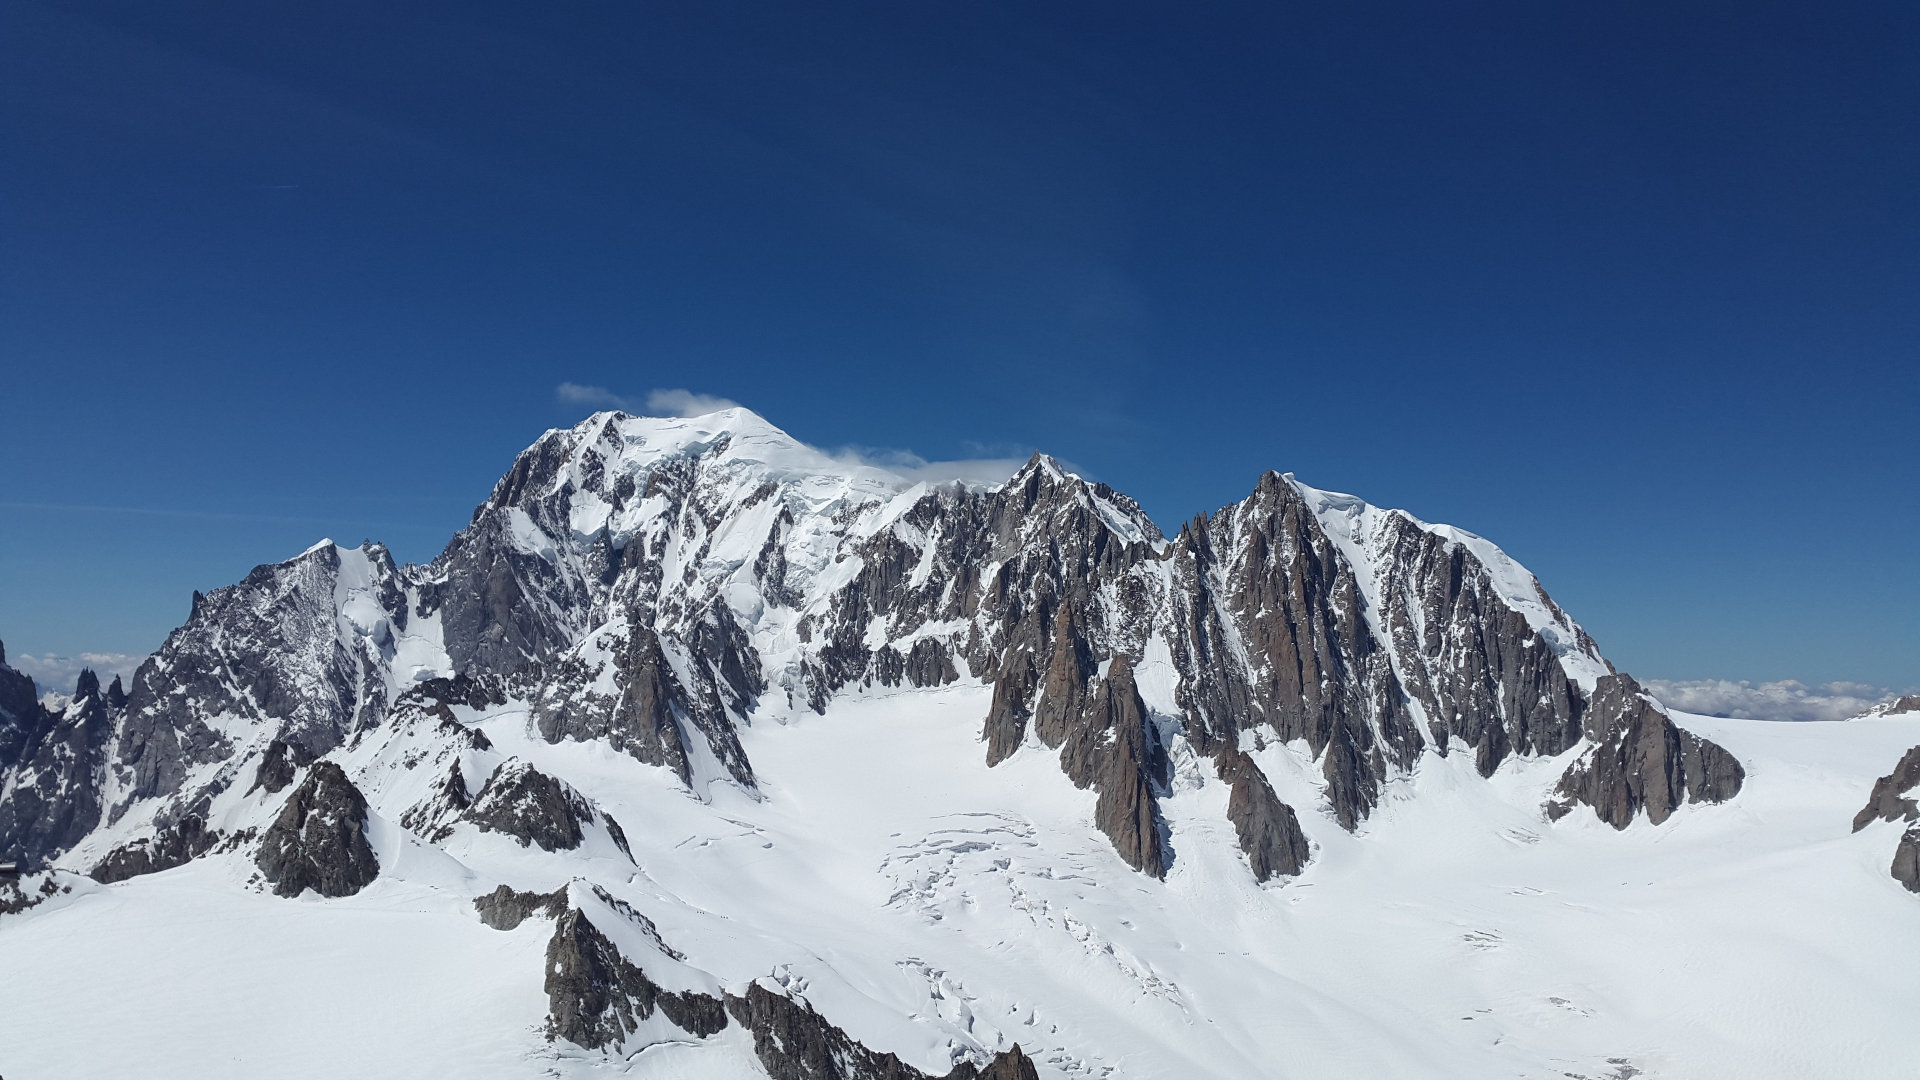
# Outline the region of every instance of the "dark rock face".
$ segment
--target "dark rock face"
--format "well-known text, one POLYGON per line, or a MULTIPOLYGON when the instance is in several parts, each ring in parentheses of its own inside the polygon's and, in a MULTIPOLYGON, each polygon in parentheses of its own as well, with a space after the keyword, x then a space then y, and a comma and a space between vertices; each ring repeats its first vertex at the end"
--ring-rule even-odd
POLYGON ((584 837, 582 827, 595 821, 594 805, 569 786, 524 763, 507 763, 495 771, 462 816, 483 831, 499 832, 514 837, 523 847, 532 844, 550 852, 578 848, 584 837))
POLYGON ((431 842, 438 843, 452 835, 454 822, 471 806, 472 800, 460 764, 457 760, 450 763, 447 773, 431 793, 404 813, 399 821, 402 827, 431 842))
POLYGON ((1292 808, 1278 799, 1267 779, 1250 756, 1236 749, 1227 749, 1215 759, 1219 778, 1230 784, 1228 818, 1234 824, 1241 848, 1247 855, 1256 880, 1264 882, 1274 877, 1299 874, 1310 857, 1310 848, 1292 808))
MULTIPOLYGON (((0 666, 0 675, 19 676, 4 680, 8 700, 0 705, 9 710, 2 748, 15 755, 10 767, 0 774, 0 785, 8 789, 0 804, 0 860, 32 865, 45 862, 79 841, 102 822, 101 788, 107 763, 107 750, 118 718, 105 701, 91 672, 83 672, 75 696, 60 714, 48 713, 29 697, 26 703, 18 701, 20 673, 0 666)), ((32 682, 25 680, 26 694, 32 695, 32 682)))
POLYGON ((1892 876, 1911 892, 1920 893, 1920 826, 1908 828, 1903 834, 1896 849, 1891 869, 1892 876))
POLYGON ((159 829, 152 838, 143 838, 114 849, 90 871, 89 876, 102 883, 112 883, 181 866, 211 850, 222 838, 222 834, 207 827, 198 815, 188 815, 172 825, 159 829))
POLYGON ((720 999, 692 992, 673 993, 663 990, 625 957, 576 907, 560 915, 547 951, 545 988, 550 1002, 548 1039, 563 1039, 589 1049, 616 1048, 658 1009, 675 1026, 700 1039, 716 1033, 726 1027, 726 1012, 720 999))
POLYGON ((546 894, 517 891, 503 884, 493 892, 473 899, 474 906, 483 924, 497 930, 510 931, 515 929, 528 918, 538 915, 557 920, 569 909, 566 886, 546 894))
POLYGON ((1157 729, 1151 724, 1133 678, 1131 662, 1124 656, 1115 658, 1083 716, 1076 718, 1062 750, 1062 765, 1069 779, 1082 789, 1091 786, 1098 792, 1094 821, 1128 865, 1159 879, 1164 876, 1172 856, 1164 841, 1155 788, 1166 780, 1166 760, 1157 729))
POLYGON ((342 897, 355 894, 378 877, 380 865, 367 839, 367 804, 364 797, 335 762, 321 760, 311 767, 304 782, 294 790, 279 816, 263 835, 255 861, 276 895, 295 898, 309 888, 324 897, 342 897))
POLYGON ((1032 1060, 1017 1046, 998 1054, 984 1070, 970 1062, 961 1062, 939 1079, 905 1064, 893 1053, 877 1053, 855 1041, 800 999, 778 994, 755 981, 744 995, 727 995, 726 1007, 732 1018, 752 1033, 756 1054, 772 1080, 1038 1080, 1032 1060))
POLYGON ((1578 803, 1590 805, 1601 819, 1623 830, 1643 808, 1654 825, 1664 821, 1684 802, 1722 802, 1739 793, 1745 771, 1726 750, 1679 728, 1631 677, 1618 673, 1600 680, 1585 719, 1586 734, 1598 745, 1571 765, 1556 787, 1556 800, 1547 807, 1548 817, 1558 819, 1578 803))
POLYGON ((311 764, 315 756, 303 745, 296 743, 291 744, 277 738, 271 742, 258 767, 253 782, 247 791, 264 790, 271 794, 276 794, 291 784, 297 776, 298 770, 311 764))
POLYGON ((1852 830, 1857 833, 1875 820, 1895 821, 1904 819, 1909 822, 1920 820, 1920 807, 1913 798, 1905 797, 1906 793, 1920 786, 1920 746, 1916 746, 1905 753, 1890 774, 1880 777, 1873 786, 1866 804, 1853 820, 1852 830))
POLYGON ((39 703, 35 684, 31 677, 5 664, 4 643, 0 643, 0 773, 13 767, 21 758, 28 745, 42 736, 51 722, 39 703))
POLYGON ((561 697, 554 688, 565 683, 560 680, 551 683, 536 716, 536 728, 547 741, 606 739, 611 745, 646 764, 667 766, 686 784, 691 778, 688 756, 678 717, 689 713, 686 693, 662 655, 658 634, 650 629, 637 629, 628 636, 616 675, 621 695, 606 708, 561 697))

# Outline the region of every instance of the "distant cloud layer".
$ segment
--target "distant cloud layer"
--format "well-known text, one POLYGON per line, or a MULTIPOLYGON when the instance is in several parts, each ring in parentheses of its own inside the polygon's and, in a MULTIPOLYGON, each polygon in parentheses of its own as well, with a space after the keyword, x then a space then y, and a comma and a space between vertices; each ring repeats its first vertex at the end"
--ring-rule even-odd
POLYGON ((143 654, 84 652, 74 656, 63 656, 49 653, 37 657, 31 654, 9 655, 7 663, 33 679, 41 696, 53 695, 60 698, 72 695, 82 669, 92 669, 104 686, 117 676, 129 683, 136 668, 147 657, 143 654))
POLYGON ((1858 715, 1873 706, 1896 696, 1896 691, 1863 683, 1835 682, 1812 686, 1793 680, 1757 683, 1721 680, 1645 680, 1646 687, 1662 702, 1675 709, 1701 714, 1758 719, 1795 721, 1836 720, 1858 715))

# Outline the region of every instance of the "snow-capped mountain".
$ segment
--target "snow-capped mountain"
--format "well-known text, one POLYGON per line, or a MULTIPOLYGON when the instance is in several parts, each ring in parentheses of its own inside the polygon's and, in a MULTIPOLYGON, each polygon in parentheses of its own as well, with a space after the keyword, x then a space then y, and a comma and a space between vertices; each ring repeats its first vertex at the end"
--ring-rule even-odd
MULTIPOLYGON (((0 660, 0 854, 28 871, 0 899, 0 956, 32 966, 67 925, 167 937, 228 917, 299 950, 362 926, 369 954, 421 972, 458 967, 446 985, 352 985, 397 1009, 444 1008, 447 985, 469 988, 460 1071, 777 1077, 1439 1075, 1655 1072, 1670 1047, 1619 1046, 1547 1023, 1487 1041, 1441 1024, 1457 993, 1396 985, 1388 955, 1420 919, 1369 925, 1315 903, 1320 894, 1391 906, 1450 852, 1440 891, 1494 887, 1526 851, 1551 852, 1575 910, 1604 903, 1580 875, 1649 874, 1680 848, 1752 823, 1738 720, 1691 731, 1607 660, 1525 569, 1483 538, 1268 472, 1246 499, 1164 536, 1131 499, 1037 455, 1000 486, 928 486, 813 451, 744 409, 685 420, 601 413, 531 445, 433 563, 398 567, 383 547, 322 544, 207 595, 124 689, 85 680, 56 715, 0 660)), ((201 983, 237 977, 222 950, 184 946, 167 961, 201 983)), ((418 1046, 386 1025, 367 1067, 405 1075, 418 1046)), ((350 1072, 337 1045, 302 1066, 310 1076, 350 1072)), ((1544 994, 1544 1016, 1595 1014, 1576 997, 1544 994)), ((1456 932, 1473 953, 1503 948, 1498 932, 1456 932)), ((1919 732, 1891 715, 1856 730, 1919 732)), ((1591 1028, 1633 1032, 1632 1009, 1591 1028)))

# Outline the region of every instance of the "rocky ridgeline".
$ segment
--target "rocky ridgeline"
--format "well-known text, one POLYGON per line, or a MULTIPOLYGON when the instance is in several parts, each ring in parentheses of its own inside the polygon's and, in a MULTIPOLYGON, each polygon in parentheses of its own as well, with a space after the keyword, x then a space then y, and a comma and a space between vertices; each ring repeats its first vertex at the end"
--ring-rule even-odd
MULTIPOLYGON (((851 685, 934 686, 971 676, 995 687, 981 733, 989 765, 1023 752, 1056 753, 1067 781, 1097 793, 1096 823, 1126 862, 1149 875, 1164 875, 1178 848, 1159 811, 1176 742, 1221 761, 1235 784, 1236 832, 1267 874, 1298 870, 1297 809, 1280 804, 1233 754, 1249 731, 1301 746, 1320 766, 1326 811, 1341 828, 1357 829, 1378 803, 1382 785, 1414 768, 1422 752, 1468 751, 1484 776, 1512 755, 1557 755, 1585 742, 1590 750, 1562 783, 1552 812, 1583 802, 1619 828, 1644 811, 1656 824, 1684 801, 1721 801, 1739 790, 1740 767, 1721 749, 1681 731, 1637 691, 1610 691, 1612 672, 1587 638, 1526 574, 1481 540, 1266 473, 1248 498, 1164 537, 1130 499, 1037 456, 1001 487, 917 487, 821 457, 740 409, 686 422, 599 415, 526 450, 443 553, 430 565, 398 567, 382 547, 321 546, 194 600, 190 618, 137 673, 124 699, 84 686, 61 717, 45 718, 33 702, 9 703, 5 766, 18 778, 0 805, 0 853, 53 859, 99 826, 157 799, 156 822, 177 823, 216 797, 233 774, 212 768, 239 755, 265 753, 254 783, 271 793, 293 768, 386 726, 395 711, 428 712, 466 694, 527 703, 535 731, 549 741, 601 741, 690 785, 755 782, 737 730, 756 708, 821 708, 851 685), (1146 664, 1171 675, 1169 700, 1144 700, 1136 674, 1146 664)), ((463 779, 449 775, 438 801, 413 820, 427 834, 470 809, 463 779)))
MULTIPOLYGON (((396 824, 421 842, 444 845, 463 828, 548 852, 578 851, 591 835, 628 849, 619 825, 564 780, 496 752, 454 709, 525 709, 529 733, 549 743, 591 742, 668 773, 699 798, 716 784, 757 787, 740 733, 749 716, 825 710, 838 694, 863 688, 935 688, 970 679, 993 687, 978 729, 986 766, 1033 754, 1057 762, 1063 783, 1094 792, 1094 823, 1126 865, 1157 879, 1174 867, 1183 839, 1161 813, 1179 761, 1209 761, 1251 876, 1263 882, 1303 871, 1314 826, 1360 830, 1390 785, 1430 755, 1466 754, 1483 777, 1513 758, 1576 754, 1545 809, 1555 819, 1583 805, 1616 828, 1735 796, 1744 776, 1731 754, 1677 727, 1519 568, 1484 540, 1266 473, 1248 498, 1164 536, 1132 500, 1038 455, 995 489, 917 485, 820 455, 740 409, 689 421, 601 414, 529 447, 433 563, 400 567, 380 545, 316 547, 204 596, 123 691, 86 675, 62 712, 41 708, 29 679, 0 662, 0 860, 85 866, 102 883, 165 870, 214 852, 246 851, 276 895, 351 896, 378 878, 369 799, 401 784, 396 824), (1322 789, 1313 806, 1288 806, 1247 748, 1278 741, 1312 759, 1322 789)), ((553 1037, 591 1047, 618 1046, 652 1024, 698 1039, 738 1022, 774 1077, 921 1077, 895 1057, 860 1046, 801 999, 754 983, 743 993, 661 989, 646 963, 630 959, 596 918, 645 921, 602 896, 589 914, 574 895, 503 890, 476 902, 486 924, 507 930, 536 915, 556 920, 547 975, 553 1037)), ((988 1062, 958 1061, 951 1076, 1008 1080, 1034 1073, 1017 1048, 988 1062)))

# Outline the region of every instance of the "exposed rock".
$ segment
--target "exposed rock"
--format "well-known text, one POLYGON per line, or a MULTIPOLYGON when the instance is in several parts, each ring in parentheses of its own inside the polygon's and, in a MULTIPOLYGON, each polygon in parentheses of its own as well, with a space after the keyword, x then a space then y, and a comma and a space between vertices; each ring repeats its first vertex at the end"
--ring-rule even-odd
POLYGON ((579 846, 585 836, 582 828, 595 820, 593 804, 569 786, 525 763, 507 763, 497 768, 462 816, 483 831, 499 832, 513 837, 524 847, 532 843, 547 851, 570 850, 579 846))
POLYGON ((701 739, 735 782, 751 787, 754 778, 731 719, 748 711, 761 686, 751 646, 723 604, 708 604, 704 615, 689 627, 685 641, 668 643, 656 629, 641 624, 642 610, 602 629, 556 664, 542 688, 534 710, 536 728, 547 741, 602 739, 644 763, 671 768, 685 784, 693 781, 689 740, 701 739), (669 647, 685 652, 691 682, 685 681, 665 653, 669 647), (596 691, 603 667, 610 663, 617 695, 609 697, 596 691))
POLYGON ((1164 841, 1154 785, 1164 782, 1166 762, 1156 727, 1150 722, 1133 678, 1131 661, 1123 656, 1114 658, 1086 712, 1069 734, 1062 752, 1062 765, 1069 778, 1080 788, 1091 786, 1098 792, 1094 821, 1129 865, 1156 878, 1163 877, 1171 859, 1164 841))
POLYGON ((1744 781, 1744 770, 1728 751, 1675 725, 1665 711, 1629 675, 1617 674, 1600 678, 1585 718, 1586 735, 1597 744, 1572 764, 1555 787, 1556 799, 1547 806, 1548 817, 1558 819, 1579 802, 1592 807, 1601 819, 1623 830, 1643 808, 1652 824, 1661 824, 1684 802, 1722 802, 1736 795, 1744 781))
POLYGON ((223 836, 218 830, 208 829, 203 819, 197 815, 186 815, 172 825, 158 829, 153 837, 137 839, 114 849, 89 872, 89 876, 102 883, 112 883, 181 866, 213 849, 223 836))
POLYGON ((401 826, 434 844, 452 836, 454 822, 470 807, 472 802, 459 760, 454 760, 449 765, 448 772, 429 794, 403 814, 400 820, 401 826))
POLYGON ((309 888, 324 897, 342 897, 355 894, 378 877, 379 863, 367 839, 367 804, 364 797, 336 763, 324 760, 314 764, 262 838, 256 862, 277 896, 296 897, 309 888))
POLYGON ((1920 825, 1907 828, 1903 834, 1896 849, 1891 869, 1891 875, 1910 891, 1920 893, 1920 825))
POLYGON ((271 794, 276 794, 291 784, 297 776, 298 770, 311 764, 315 759, 313 753, 301 744, 274 738, 263 756, 248 791, 263 790, 271 794))
POLYGON ((1033 714, 1033 731, 1045 746, 1056 748, 1066 741, 1071 727, 1079 721, 1086 709, 1087 685, 1096 668, 1086 643, 1074 619, 1071 606, 1061 605, 1054 621, 1051 655, 1033 714))
POLYGON ((72 891, 71 885, 63 885, 56 880, 58 871, 49 871, 36 875, 19 876, 13 875, 0 876, 0 916, 16 915, 38 906, 58 895, 72 891))
POLYGON ((1302 870, 1310 857, 1310 848, 1292 808, 1278 798, 1265 776, 1250 756, 1238 749, 1226 749, 1215 760, 1219 778, 1231 785, 1227 813, 1236 830, 1241 848, 1247 854, 1256 880, 1264 882, 1275 876, 1295 875, 1302 870))
POLYGON ((891 1052, 878 1053, 857 1042, 800 999, 776 993, 757 981, 749 985, 744 995, 727 995, 725 1006, 734 1019, 751 1032, 757 1057, 771 1080, 1038 1080, 1033 1062, 1017 1045, 997 1055, 984 1070, 971 1062, 962 1062, 938 1079, 906 1064, 891 1052))
POLYGON ((1006 667, 994 683, 994 690, 983 732, 987 744, 986 761, 989 766, 997 765, 1015 752, 1024 740, 1030 713, 1029 703, 1036 681, 1031 654, 1020 650, 1010 657, 1006 667))
POLYGON ((1900 697, 1876 710, 1880 715, 1893 715, 1920 712, 1920 694, 1913 694, 1900 697))
POLYGON ((1920 807, 1913 798, 1905 797, 1906 793, 1920 786, 1920 746, 1916 746, 1904 754, 1891 773, 1879 778, 1872 787, 1868 801, 1852 821, 1853 832, 1859 832, 1875 819, 1888 821, 1905 820, 1910 822, 1920 820, 1920 807))
POLYGON ((101 792, 108 752, 118 717, 103 699, 97 679, 90 671, 81 673, 74 696, 60 713, 49 713, 33 702, 31 710, 12 704, 17 725, 4 732, 16 758, 0 780, 0 860, 42 866, 89 834, 102 820, 101 792))
POLYGON ((517 891, 503 884, 491 893, 476 897, 473 902, 482 923, 497 930, 510 931, 515 929, 528 918, 537 915, 558 920, 568 909, 568 891, 566 886, 546 894, 517 891))
POLYGON ((546 954, 545 989, 549 998, 548 1039, 563 1039, 589 1049, 617 1049, 657 1009, 675 1026, 699 1039, 717 1033, 727 1025, 726 1011, 720 999, 694 992, 674 993, 663 990, 618 950, 578 908, 569 908, 559 917, 546 954))

